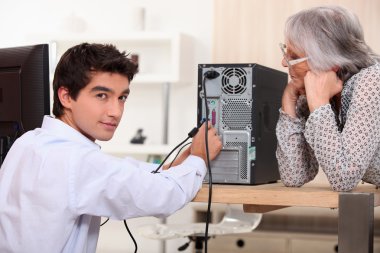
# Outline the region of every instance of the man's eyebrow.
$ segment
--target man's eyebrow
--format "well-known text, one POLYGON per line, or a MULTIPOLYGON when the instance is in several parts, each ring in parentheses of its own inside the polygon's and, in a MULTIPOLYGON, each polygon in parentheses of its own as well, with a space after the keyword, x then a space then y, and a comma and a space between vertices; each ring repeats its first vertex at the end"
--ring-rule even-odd
MULTIPOLYGON (((91 91, 92 92, 96 92, 101 91, 105 92, 114 93, 114 90, 107 87, 101 86, 96 86, 92 88, 91 91)), ((128 88, 126 89, 122 92, 122 94, 126 94, 129 95, 130 93, 130 89, 128 88)))
POLYGON ((121 93, 126 94, 128 94, 126 95, 130 94, 130 89, 128 88, 126 89, 121 93))
POLYGON ((109 88, 102 86, 96 86, 92 88, 91 91, 92 92, 100 91, 109 92, 113 92, 113 90, 109 88))

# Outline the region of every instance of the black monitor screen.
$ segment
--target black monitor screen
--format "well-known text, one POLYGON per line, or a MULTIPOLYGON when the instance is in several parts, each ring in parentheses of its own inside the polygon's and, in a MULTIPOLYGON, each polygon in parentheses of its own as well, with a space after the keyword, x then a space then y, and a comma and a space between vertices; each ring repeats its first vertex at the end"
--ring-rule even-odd
POLYGON ((25 132, 41 126, 43 115, 50 115, 49 88, 49 67, 48 44, 37 45, 8 48, 0 48, 0 165, 13 142, 25 132))

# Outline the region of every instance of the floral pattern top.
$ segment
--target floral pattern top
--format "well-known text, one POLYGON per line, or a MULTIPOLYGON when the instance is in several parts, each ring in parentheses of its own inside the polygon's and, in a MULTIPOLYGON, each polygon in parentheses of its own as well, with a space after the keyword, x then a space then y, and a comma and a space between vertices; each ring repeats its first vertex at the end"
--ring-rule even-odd
POLYGON ((297 100, 297 117, 293 118, 285 113, 280 109, 280 115, 276 129, 278 144, 276 154, 278 161, 281 179, 285 186, 298 187, 314 179, 320 168, 324 171, 333 190, 338 191, 349 191, 356 187, 360 180, 380 187, 380 64, 378 63, 360 71, 345 82, 341 95, 341 110, 337 111, 332 103, 320 107, 313 112, 309 112, 305 95, 297 100))

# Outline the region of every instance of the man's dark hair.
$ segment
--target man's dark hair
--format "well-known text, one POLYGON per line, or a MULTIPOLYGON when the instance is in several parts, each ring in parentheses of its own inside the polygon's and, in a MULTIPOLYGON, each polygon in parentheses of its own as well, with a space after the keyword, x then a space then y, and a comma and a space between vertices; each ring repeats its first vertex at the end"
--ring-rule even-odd
POLYGON ((58 90, 60 87, 64 87, 68 89, 70 97, 76 100, 79 93, 90 81, 94 72, 107 72, 120 74, 128 78, 129 82, 131 82, 137 70, 137 65, 128 58, 125 52, 120 52, 114 45, 106 44, 95 44, 83 43, 72 47, 63 54, 56 68, 53 83, 54 98, 53 107, 53 114, 57 117, 63 116, 64 108, 61 103, 58 96, 58 90))

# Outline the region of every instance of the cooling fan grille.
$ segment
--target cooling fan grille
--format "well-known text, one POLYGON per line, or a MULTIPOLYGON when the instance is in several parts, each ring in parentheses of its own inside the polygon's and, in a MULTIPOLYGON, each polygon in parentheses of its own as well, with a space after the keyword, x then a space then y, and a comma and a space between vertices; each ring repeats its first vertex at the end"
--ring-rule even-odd
POLYGON ((241 94, 245 92, 247 88, 247 73, 244 69, 240 68, 226 68, 222 73, 222 89, 225 94, 241 94))

